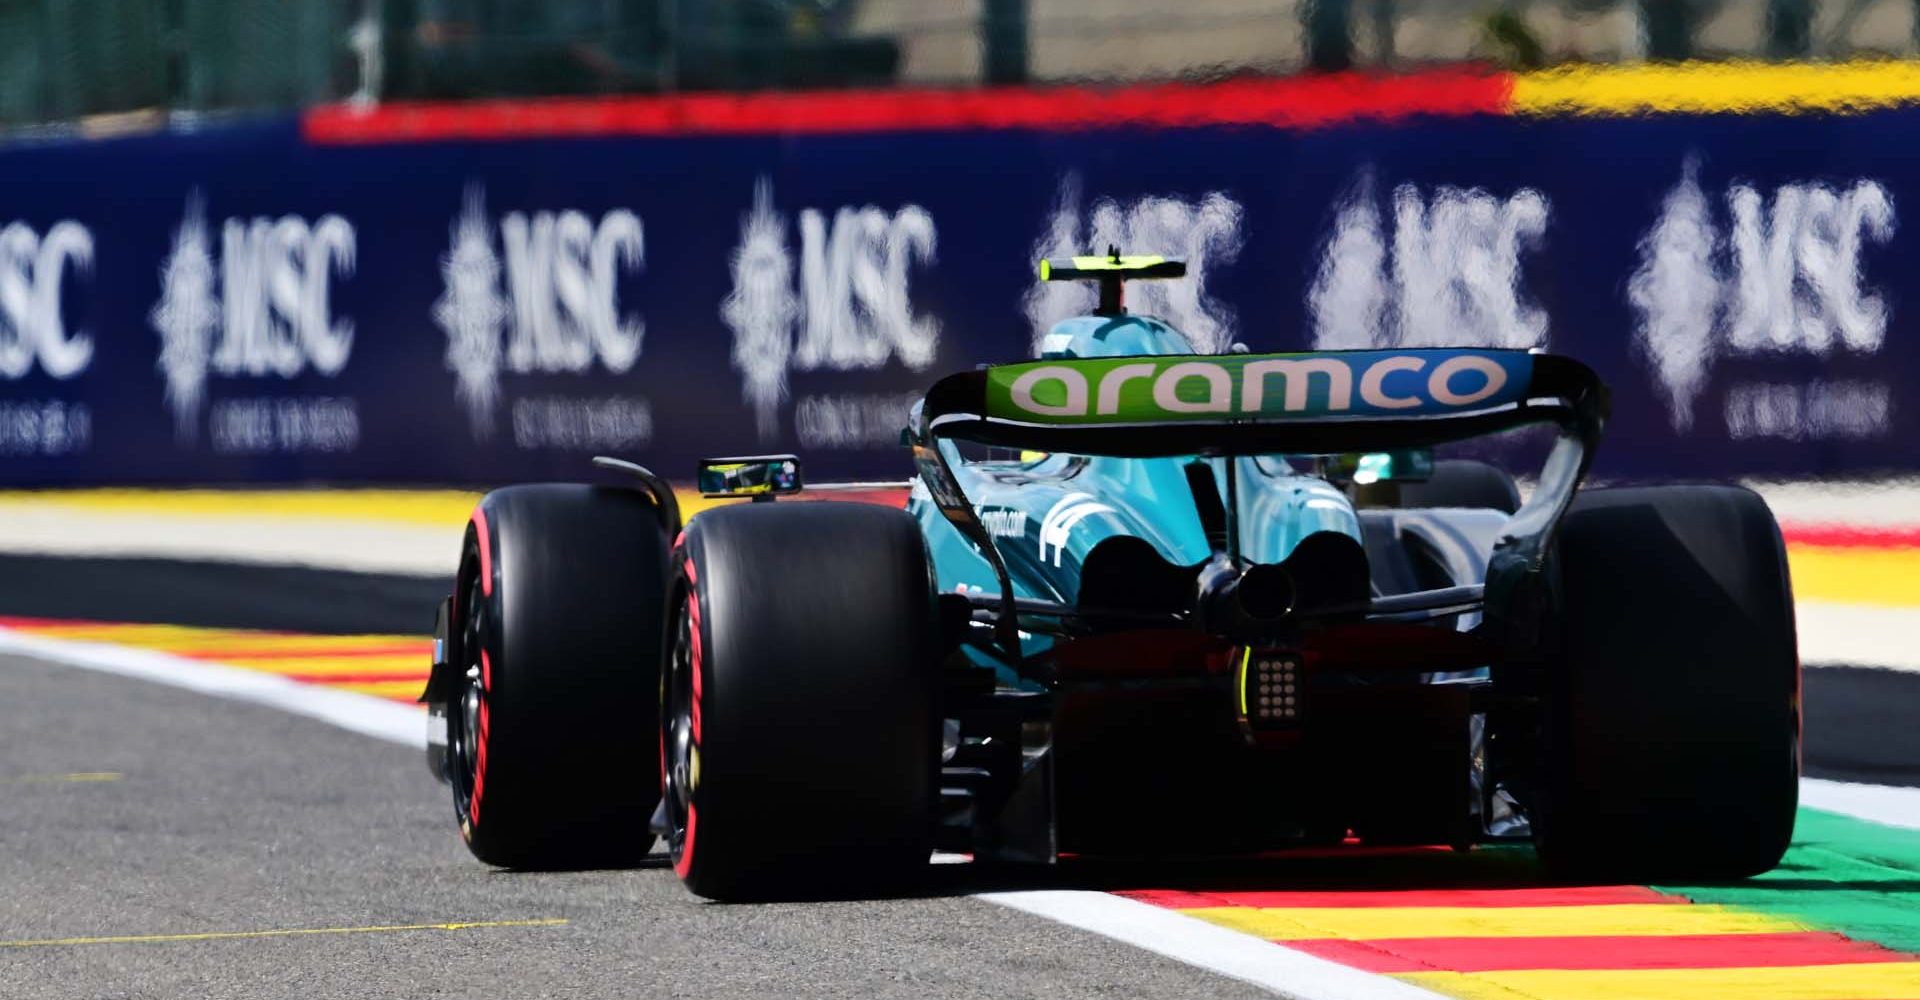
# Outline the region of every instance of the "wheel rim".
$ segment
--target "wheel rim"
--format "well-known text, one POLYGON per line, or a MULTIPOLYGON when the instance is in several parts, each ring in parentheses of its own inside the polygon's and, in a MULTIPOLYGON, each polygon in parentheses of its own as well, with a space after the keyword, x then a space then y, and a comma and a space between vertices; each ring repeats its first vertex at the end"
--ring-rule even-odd
POLYGON ((689 606, 694 597, 690 594, 677 607, 674 623, 674 640, 663 691, 662 720, 662 745, 663 797, 667 820, 667 837, 670 854, 677 868, 683 865, 683 855, 688 846, 689 819, 692 813, 698 766, 693 716, 693 672, 700 668, 689 606))
POLYGON ((462 672, 456 696, 448 711, 448 731, 449 754, 453 763, 450 775, 456 810, 464 831, 474 818, 473 800, 480 764, 479 736, 481 711, 486 699, 485 680, 482 660, 486 635, 487 604, 481 582, 476 574, 468 583, 461 605, 467 610, 461 633, 462 672))

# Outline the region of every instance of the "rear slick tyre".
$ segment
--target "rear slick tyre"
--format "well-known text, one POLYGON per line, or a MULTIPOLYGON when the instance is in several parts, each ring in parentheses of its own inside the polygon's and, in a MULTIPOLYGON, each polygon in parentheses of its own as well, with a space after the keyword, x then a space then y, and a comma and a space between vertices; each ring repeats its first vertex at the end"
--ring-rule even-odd
POLYGON ((738 900, 898 891, 923 875, 931 850, 932 811, 938 762, 934 604, 926 550, 915 520, 898 509, 856 503, 792 502, 738 505, 705 512, 690 523, 672 559, 676 570, 662 688, 664 789, 669 851, 678 874, 690 891, 710 899, 738 900))
POLYGON ((1582 880, 1725 880, 1754 876, 1776 867, 1788 846, 1795 820, 1799 770, 1799 671, 1791 592, 1780 531, 1764 502, 1749 490, 1715 485, 1583 491, 1560 526, 1555 552, 1561 612, 1557 662, 1546 663, 1545 765, 1534 834, 1544 863, 1555 877, 1582 880))
POLYGON ((448 713, 450 783, 463 837, 477 859, 502 867, 549 870, 631 866, 640 862, 654 842, 647 823, 658 801, 656 711, 667 544, 656 507, 640 492, 580 485, 542 484, 504 488, 486 496, 474 513, 456 583, 451 654, 462 676, 448 713))

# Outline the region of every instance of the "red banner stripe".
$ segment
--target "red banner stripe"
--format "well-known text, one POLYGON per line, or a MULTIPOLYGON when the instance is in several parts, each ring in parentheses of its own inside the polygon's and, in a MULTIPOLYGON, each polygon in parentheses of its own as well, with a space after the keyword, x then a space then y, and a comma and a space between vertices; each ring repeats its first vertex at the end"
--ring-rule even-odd
POLYGON ((1358 120, 1397 120, 1409 117, 1507 113, 1513 89, 1512 74, 1457 68, 1403 75, 1379 75, 1354 72, 1196 84, 1174 83, 1122 87, 986 88, 963 90, 902 89, 750 94, 710 93, 649 97, 391 103, 369 109, 330 104, 309 110, 302 119, 303 136, 311 143, 340 144, 616 135, 641 136, 890 132, 971 129, 1073 130, 1085 128, 1243 126, 1309 129, 1358 120))
POLYGON ((1860 527, 1837 524, 1787 524, 1782 526, 1783 539, 1790 545, 1856 548, 1899 548, 1920 547, 1920 527, 1912 526, 1884 527, 1860 527))
POLYGON ((1358 941, 1335 939, 1287 941, 1286 946, 1366 971, 1387 974, 1441 971, 1476 972, 1524 970, 1613 970, 1783 967, 1896 962, 1914 957, 1877 945, 1826 932, 1631 937, 1455 938, 1419 938, 1358 941))

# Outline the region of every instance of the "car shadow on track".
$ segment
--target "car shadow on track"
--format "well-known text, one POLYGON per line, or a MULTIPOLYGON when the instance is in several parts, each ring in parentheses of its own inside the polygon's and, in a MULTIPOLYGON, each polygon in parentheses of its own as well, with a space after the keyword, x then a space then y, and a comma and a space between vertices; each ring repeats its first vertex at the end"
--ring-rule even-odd
MULTIPOLYGON (((1548 879, 1528 846, 1483 846, 1463 853, 1442 847, 1379 847, 1351 846, 1236 856, 1065 857, 1055 865, 987 863, 956 859, 928 865, 919 879, 879 885, 842 880, 785 893, 765 901, 815 902, 957 897, 989 893, 1046 890, 1081 890, 1121 893, 1208 893, 1309 892, 1374 893, 1445 890, 1486 891, 1578 887, 1577 883, 1548 879)), ((1920 878, 1869 876, 1798 877, 1793 855, 1775 873, 1747 882, 1667 883, 1659 888, 1685 896, 1696 890, 1737 888, 1799 894, 1809 897, 1855 894, 1920 894, 1920 878)), ((671 861, 663 854, 653 854, 630 870, 671 869, 671 861)), ((541 872, 501 872, 511 877, 541 872)))
MULTIPOLYGON (((1264 891, 1390 891, 1420 889, 1515 889, 1547 885, 1528 847, 1479 848, 1465 854, 1438 847, 1395 848, 1352 847, 1231 857, 1067 857, 1055 865, 966 862, 929 864, 918 880, 880 885, 836 882, 779 895, 777 901, 843 901, 953 897, 1002 892, 1041 890, 1235 892, 1264 891)), ((664 855, 653 855, 635 868, 654 869, 671 867, 664 855)))

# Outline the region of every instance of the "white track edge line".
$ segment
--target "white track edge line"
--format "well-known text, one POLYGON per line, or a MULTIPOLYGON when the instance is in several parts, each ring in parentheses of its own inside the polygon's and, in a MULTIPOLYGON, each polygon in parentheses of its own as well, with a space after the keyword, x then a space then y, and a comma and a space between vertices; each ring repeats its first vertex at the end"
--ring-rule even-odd
POLYGON ((1387 976, 1366 972, 1154 905, 1098 891, 1082 890, 1037 890, 978 894, 977 898, 1085 930, 1300 1000, 1430 1000, 1439 995, 1387 976))
MULTIPOLYGON (((1083 890, 1038 890, 978 894, 976 898, 1053 920, 1301 1000, 1428 1000, 1438 995, 1387 976, 1368 973, 1164 908, 1102 892, 1083 890)), ((123 676, 275 708, 400 745, 425 747, 425 717, 418 709, 370 695, 321 687, 251 670, 203 662, 166 653, 110 644, 51 638, 0 628, 0 650, 48 662, 123 676)), ((1920 789, 1858 784, 1803 778, 1801 805, 1896 827, 1920 829, 1920 789)))
POLYGON ((1889 826, 1920 831, 1920 788, 1844 782, 1813 778, 1802 778, 1800 790, 1800 804, 1804 807, 1841 814, 1889 826))
POLYGON ((1821 663, 1838 664, 1920 673, 1920 650, 1914 649, 1908 639, 1920 626, 1920 608, 1901 606, 1882 606, 1803 599, 1796 601, 1796 625, 1802 662, 1810 666, 1821 663))
POLYGON ((404 745, 425 748, 426 718, 421 710, 383 698, 294 681, 278 675, 200 661, 161 652, 111 644, 51 638, 0 628, 0 653, 14 653, 56 663, 159 683, 210 695, 263 705, 325 722, 350 731, 404 745))

